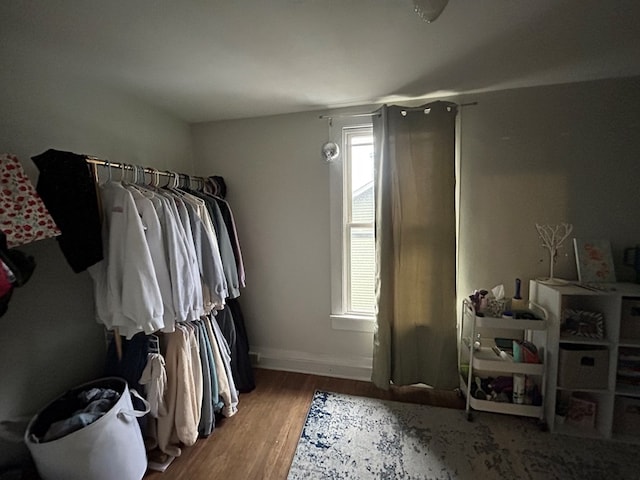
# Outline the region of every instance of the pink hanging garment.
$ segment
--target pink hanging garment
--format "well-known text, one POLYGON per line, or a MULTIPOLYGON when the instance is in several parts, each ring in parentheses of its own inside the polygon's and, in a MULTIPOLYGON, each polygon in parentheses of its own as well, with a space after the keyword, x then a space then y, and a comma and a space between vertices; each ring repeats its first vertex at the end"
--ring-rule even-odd
POLYGON ((12 291, 13 286, 10 280, 9 275, 10 270, 0 259, 0 298, 1 298, 8 294, 12 291))
POLYGON ((39 240, 60 235, 61 233, 40 197, 24 171, 19 159, 14 155, 6 153, 0 155, 0 228, 6 235, 8 248, 12 248, 39 240))

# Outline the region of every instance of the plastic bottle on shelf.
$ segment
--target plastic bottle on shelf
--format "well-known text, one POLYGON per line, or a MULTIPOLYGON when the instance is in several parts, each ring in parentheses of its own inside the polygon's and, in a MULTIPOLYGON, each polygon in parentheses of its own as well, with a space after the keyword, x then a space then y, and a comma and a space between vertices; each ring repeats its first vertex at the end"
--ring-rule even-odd
POLYGON ((525 404, 525 389, 526 379, 524 374, 513 373, 513 404, 525 404))
POLYGON ((481 338, 480 333, 477 333, 476 338, 473 345, 474 350, 478 351, 481 347, 481 338))

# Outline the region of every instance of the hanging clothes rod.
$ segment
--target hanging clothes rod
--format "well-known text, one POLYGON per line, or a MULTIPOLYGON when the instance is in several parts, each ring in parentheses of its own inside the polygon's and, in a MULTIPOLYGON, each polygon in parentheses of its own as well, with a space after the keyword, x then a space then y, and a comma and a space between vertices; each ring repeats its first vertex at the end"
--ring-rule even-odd
MULTIPOLYGON (((86 156, 86 162, 90 164, 119 169, 129 170, 133 170, 133 165, 107 161, 91 156, 86 156)), ((179 172, 175 172, 165 171, 147 167, 143 167, 143 172, 152 175, 160 175, 175 178, 176 174, 179 177, 186 177, 200 181, 204 184, 206 180, 202 177, 184 174, 179 172)))
MULTIPOLYGON (((331 115, 320 115, 319 118, 322 119, 328 119, 348 117, 352 117, 353 118, 358 117, 375 116, 380 114, 375 111, 374 112, 358 113, 346 113, 331 115)), ((456 105, 459 107, 473 106, 478 105, 478 101, 460 104, 456 105)), ((414 111, 423 110, 425 107, 407 107, 403 109, 406 111, 414 111)))

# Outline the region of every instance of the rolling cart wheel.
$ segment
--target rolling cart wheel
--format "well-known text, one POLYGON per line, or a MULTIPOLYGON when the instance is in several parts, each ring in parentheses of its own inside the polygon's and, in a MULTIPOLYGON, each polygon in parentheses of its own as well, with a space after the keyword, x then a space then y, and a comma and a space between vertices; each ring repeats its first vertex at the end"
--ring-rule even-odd
POLYGON ((471 412, 468 412, 466 416, 467 416, 467 421, 472 422, 473 420, 471 412))

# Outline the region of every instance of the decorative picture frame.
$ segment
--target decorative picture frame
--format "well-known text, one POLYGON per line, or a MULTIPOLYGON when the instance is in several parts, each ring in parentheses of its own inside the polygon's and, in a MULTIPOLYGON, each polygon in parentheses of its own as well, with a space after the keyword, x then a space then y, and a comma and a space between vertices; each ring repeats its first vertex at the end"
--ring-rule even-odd
POLYGON ((574 237, 574 244, 578 277, 579 282, 587 284, 592 283, 616 283, 616 278, 610 241, 601 239, 593 240, 578 239, 574 237))
POLYGON ((562 311, 562 318, 560 328, 561 336, 576 336, 597 339, 605 339, 605 326, 604 315, 600 312, 596 312, 571 309, 567 308, 562 311))

